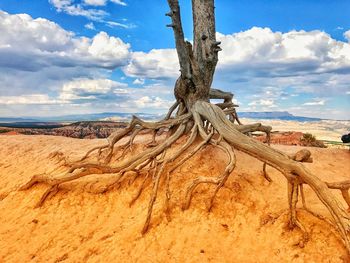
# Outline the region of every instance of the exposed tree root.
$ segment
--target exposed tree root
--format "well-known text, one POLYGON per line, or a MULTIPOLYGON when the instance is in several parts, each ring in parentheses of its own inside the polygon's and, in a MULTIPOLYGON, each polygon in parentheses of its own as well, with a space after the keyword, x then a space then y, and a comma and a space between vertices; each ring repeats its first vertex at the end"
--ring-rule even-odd
POLYGON ((266 173, 266 165, 270 166, 281 172, 285 177, 289 186, 288 194, 289 214, 290 226, 299 227, 307 237, 307 232, 297 218, 296 208, 300 188, 304 207, 305 201, 302 185, 308 185, 315 193, 330 213, 334 224, 344 242, 346 249, 350 254, 350 216, 333 194, 330 189, 340 190, 345 201, 350 206, 349 181, 337 183, 325 183, 307 169, 301 162, 312 162, 309 151, 301 151, 291 156, 270 147, 247 136, 252 132, 257 131, 265 132, 269 143, 271 127, 263 125, 259 123, 243 125, 238 118, 232 93, 211 88, 220 49, 220 43, 216 39, 214 0, 192 0, 192 6, 194 31, 192 44, 185 40, 181 22, 179 0, 168 0, 170 12, 166 14, 172 20, 169 26, 173 29, 181 73, 175 84, 174 93, 176 101, 171 107, 163 120, 156 122, 145 122, 134 115, 128 126, 111 134, 108 138, 108 143, 91 149, 82 158, 76 162, 64 164, 70 168, 66 173, 55 175, 36 175, 19 189, 26 190, 38 183, 47 184, 49 188, 41 197, 38 206, 43 205, 46 199, 57 193, 61 188, 74 189, 69 183, 89 175, 110 174, 112 178, 98 186, 93 192, 102 193, 120 185, 127 177, 128 172, 145 173, 145 178, 131 203, 132 205, 141 194, 151 173, 152 189, 145 223, 142 230, 143 234, 148 230, 154 205, 156 201, 162 180, 164 176, 166 200, 165 209, 169 215, 169 201, 171 197, 170 185, 172 172, 182 165, 207 145, 211 144, 223 150, 228 155, 228 163, 223 173, 217 177, 199 177, 193 180, 187 189, 185 196, 184 208, 189 208, 194 190, 198 185, 206 183, 216 186, 210 202, 209 209, 213 206, 213 202, 218 192, 224 185, 235 166, 236 160, 233 149, 241 151, 263 162, 263 171, 266 179, 271 180, 266 173), (132 147, 134 140, 141 130, 146 130, 152 133, 151 143, 140 153, 133 155, 127 153, 132 147), (119 157, 115 156, 115 149, 122 139, 128 137, 127 141, 123 146, 123 151, 119 157), (187 141, 179 147, 168 152, 169 148, 175 148, 177 141, 182 137, 188 135, 187 141), (165 140, 157 140, 158 131, 168 131, 165 140), (210 99, 219 99, 224 100, 216 105, 210 103, 210 99))
POLYGON ((303 241, 306 242, 309 240, 309 234, 306 229, 298 219, 297 216, 297 212, 296 207, 298 202, 299 190, 299 186, 297 182, 288 182, 288 193, 289 209, 290 217, 289 221, 289 225, 291 229, 297 227, 302 231, 303 235, 303 241))
POLYGON ((143 180, 136 194, 130 202, 129 204, 130 208, 136 201, 140 196, 142 193, 147 181, 149 178, 149 172, 147 172, 146 175, 143 180))
POLYGON ((185 202, 183 206, 183 209, 188 209, 190 205, 192 198, 193 192, 197 186, 204 183, 215 184, 217 185, 210 201, 210 204, 208 210, 210 211, 213 205, 213 203, 217 193, 227 180, 229 176, 235 167, 236 161, 235 155, 230 145, 223 141, 221 141, 218 146, 226 152, 229 158, 229 160, 227 165, 224 171, 220 176, 216 177, 203 177, 201 176, 193 180, 191 184, 188 187, 186 191, 185 198, 185 202))
MULTIPOLYGON (((350 251, 349 233, 350 225, 349 215, 335 197, 329 190, 327 184, 323 182, 309 171, 299 162, 296 160, 309 160, 309 158, 303 157, 302 158, 297 155, 292 157, 247 137, 241 134, 229 121, 222 112, 214 105, 204 102, 198 101, 194 106, 194 110, 210 122, 217 131, 229 143, 235 148, 255 157, 280 171, 290 183, 296 180, 308 185, 312 188, 319 198, 329 211, 343 239, 348 251, 350 251)), ((344 183, 340 184, 343 188, 344 183)))
POLYGON ((144 234, 147 232, 150 222, 154 203, 157 197, 160 180, 160 178, 163 172, 166 162, 163 162, 160 168, 157 172, 155 177, 153 179, 153 184, 151 196, 149 204, 148 209, 146 220, 143 228, 141 233, 144 234))
POLYGON ((91 152, 98 150, 102 151, 96 155, 109 159, 107 163, 105 159, 90 162, 79 161, 71 164, 67 173, 55 176, 44 174, 33 176, 30 181, 22 186, 19 190, 27 190, 37 183, 44 183, 50 186, 39 200, 37 207, 42 206, 47 199, 55 195, 67 183, 92 174, 115 174, 114 180, 110 180, 108 184, 100 187, 98 192, 106 192, 125 179, 125 173, 131 171, 146 174, 135 196, 129 204, 133 205, 146 186, 146 182, 150 179, 152 183, 152 189, 146 218, 142 233, 146 233, 149 227, 153 208, 157 197, 162 176, 164 176, 166 201, 165 210, 169 215, 169 203, 171 196, 170 186, 172 173, 197 153, 206 145, 210 144, 224 151, 228 157, 228 162, 224 171, 217 177, 205 177, 201 176, 193 180, 186 190, 183 208, 188 210, 195 189, 201 184, 214 184, 215 188, 208 209, 212 208, 217 193, 224 185, 235 166, 236 160, 233 148, 245 152, 264 162, 264 166, 268 165, 277 169, 286 177, 289 186, 288 194, 290 218, 290 226, 299 228, 304 234, 304 241, 308 240, 308 234, 306 229, 297 218, 296 206, 298 201, 300 191, 302 202, 305 209, 316 216, 321 217, 312 212, 307 208, 303 189, 304 184, 309 185, 315 192, 331 213, 333 220, 348 249, 349 247, 349 215, 328 189, 335 189, 341 191, 345 201, 350 204, 348 191, 350 187, 350 181, 335 183, 325 183, 321 181, 304 167, 300 162, 311 161, 310 152, 306 150, 300 151, 294 155, 290 156, 252 139, 244 134, 248 131, 258 130, 271 131, 270 127, 266 127, 259 124, 237 126, 230 121, 219 107, 206 102, 199 102, 194 105, 194 112, 188 113, 155 123, 146 123, 134 117, 128 127, 111 135, 108 146, 96 147, 87 152, 81 160, 91 159, 91 152), (151 129, 156 130, 160 128, 171 128, 175 130, 167 139, 135 156, 129 156, 123 152, 114 167, 106 164, 111 160, 110 153, 120 139, 129 135, 129 141, 123 145, 124 149, 130 147, 138 133, 142 129, 151 129), (194 120, 191 130, 184 144, 169 153, 165 152, 181 137, 185 135, 186 125, 190 120, 194 120), (212 125, 209 130, 204 130, 204 122, 208 122, 212 125), (198 139, 202 139, 190 151, 189 149, 198 139))

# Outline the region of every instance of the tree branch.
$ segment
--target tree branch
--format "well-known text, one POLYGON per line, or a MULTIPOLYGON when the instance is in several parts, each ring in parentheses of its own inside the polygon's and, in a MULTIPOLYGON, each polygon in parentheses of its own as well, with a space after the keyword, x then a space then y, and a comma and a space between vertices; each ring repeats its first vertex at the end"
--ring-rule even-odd
POLYGON ((170 17, 172 21, 172 24, 166 26, 173 28, 177 52, 180 65, 180 69, 182 76, 188 79, 191 79, 191 68, 187 46, 187 45, 184 39, 184 35, 181 20, 180 7, 178 1, 179 0, 168 0, 168 4, 170 8, 170 12, 166 14, 166 15, 170 17))

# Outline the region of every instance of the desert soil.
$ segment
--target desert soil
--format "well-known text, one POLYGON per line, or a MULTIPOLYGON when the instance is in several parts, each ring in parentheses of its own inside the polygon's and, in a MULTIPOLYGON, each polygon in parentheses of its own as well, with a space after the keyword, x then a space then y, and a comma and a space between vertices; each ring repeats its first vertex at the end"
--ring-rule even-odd
MULTIPOLYGON (((298 214, 301 221, 309 231, 310 238, 309 242, 303 242, 300 230, 287 228, 287 185, 283 176, 272 168, 268 168, 268 172, 273 180, 270 184, 261 177, 262 163, 242 153, 237 152, 238 165, 217 197, 211 213, 207 212, 208 203, 214 186, 201 186, 197 190, 189 210, 185 211, 180 210, 185 188, 196 175, 217 176, 225 167, 226 157, 221 151, 208 147, 174 173, 171 184, 173 194, 171 206, 171 220, 167 221, 163 211, 164 193, 162 185, 155 207, 150 230, 144 237, 140 233, 146 216, 150 189, 150 185, 133 206, 128 206, 143 178, 138 179, 131 186, 126 182, 119 188, 103 194, 96 195, 79 188, 79 181, 75 183, 78 189, 72 192, 61 191, 40 208, 34 209, 36 203, 48 186, 38 185, 29 190, 21 192, 15 190, 33 175, 52 171, 59 166, 62 155, 56 153, 62 153, 72 159, 79 158, 88 148, 105 143, 102 139, 82 140, 62 137, 18 135, 14 136, 0 136, 0 262, 259 262, 348 262, 349 258, 337 232, 327 223, 299 209, 298 214)), ((305 165, 314 173, 325 181, 336 181, 350 179, 350 150, 310 148, 315 163, 305 165)), ((308 207, 325 216, 330 216, 310 188, 305 187, 308 207)), ((279 146, 272 146, 291 153, 301 148, 297 146, 279 146)), ((334 192, 335 196, 340 199, 340 193, 334 192)), ((81 180, 94 180, 93 176, 81 180)), ((109 176, 95 175, 104 178, 109 176)), ((56 173, 63 169, 59 168, 56 173)))

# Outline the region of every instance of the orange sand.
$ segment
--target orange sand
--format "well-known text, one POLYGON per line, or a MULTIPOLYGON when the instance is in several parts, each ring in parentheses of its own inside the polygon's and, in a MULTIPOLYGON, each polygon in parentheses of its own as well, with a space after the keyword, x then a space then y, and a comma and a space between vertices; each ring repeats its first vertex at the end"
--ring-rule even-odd
MULTIPOLYGON (((0 262, 198 262, 343 262, 349 260, 344 247, 335 230, 326 223, 301 210, 298 211, 299 218, 310 231, 310 241, 306 243, 300 242, 302 235, 298 229, 290 230, 286 228, 287 217, 285 213, 287 206, 286 181, 280 173, 271 168, 267 170, 274 181, 270 185, 260 175, 262 163, 242 153, 237 153, 238 165, 225 186, 219 193, 211 213, 205 211, 214 186, 203 186, 197 189, 189 210, 182 212, 180 206, 184 193, 184 189, 188 182, 197 175, 216 176, 222 171, 225 165, 225 155, 220 151, 208 147, 173 175, 172 184, 173 195, 171 221, 167 221, 163 212, 164 190, 162 186, 155 208, 150 231, 144 237, 140 234, 145 218, 150 190, 145 191, 131 209, 128 204, 143 179, 137 179, 134 185, 124 185, 119 189, 104 194, 96 195, 78 190, 71 192, 60 192, 38 209, 32 208, 45 190, 47 186, 39 185, 25 192, 16 192, 16 188, 28 180, 33 175, 57 168, 58 157, 51 154, 56 151, 60 151, 72 158, 80 156, 91 147, 106 142, 102 140, 83 140, 60 137, 16 135, 18 136, 0 136, 0 262)), ((306 164, 312 171, 324 180, 333 181, 349 179, 346 175, 350 172, 350 154, 349 150, 310 148, 315 160, 313 164, 306 164)), ((328 212, 310 189, 306 187, 307 204, 315 211, 328 216, 328 212)), ((288 152, 294 152, 301 148, 290 146, 273 146, 288 152)), ((336 196, 340 198, 340 194, 335 192, 336 196)))
POLYGON ((15 131, 7 131, 9 132, 1 133, 0 135, 18 135, 19 133, 15 131))

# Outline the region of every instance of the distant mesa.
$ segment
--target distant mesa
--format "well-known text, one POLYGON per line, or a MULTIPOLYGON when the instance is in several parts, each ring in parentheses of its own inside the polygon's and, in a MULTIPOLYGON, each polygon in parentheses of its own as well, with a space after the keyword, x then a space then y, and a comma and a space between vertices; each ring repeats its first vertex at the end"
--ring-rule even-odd
MULTIPOLYGON (((21 123, 22 127, 26 124, 29 125, 29 122, 36 125, 39 125, 39 123, 60 123, 64 122, 69 123, 81 121, 116 121, 118 122, 123 121, 127 121, 131 119, 132 115, 136 115, 145 120, 155 120, 160 119, 164 116, 159 114, 141 113, 127 113, 109 112, 105 112, 106 113, 87 114, 71 115, 44 117, 12 118, 10 117, 2 118, 0 116, 0 126, 5 126, 2 124, 17 123, 21 123)), ((307 121, 318 121, 322 119, 309 117, 295 116, 286 111, 272 111, 270 112, 238 112, 239 117, 243 118, 264 119, 277 119, 284 120, 307 121)))
POLYGON ((274 119, 285 120, 304 121, 319 121, 323 119, 318 118, 299 116, 295 116, 286 111, 273 111, 271 112, 238 112, 239 116, 239 117, 244 118, 263 119, 274 119))

